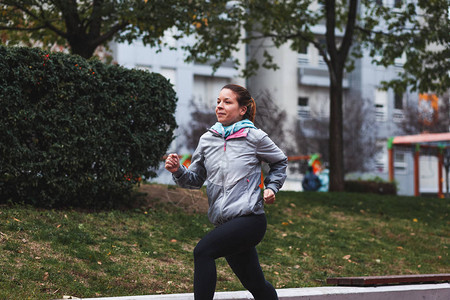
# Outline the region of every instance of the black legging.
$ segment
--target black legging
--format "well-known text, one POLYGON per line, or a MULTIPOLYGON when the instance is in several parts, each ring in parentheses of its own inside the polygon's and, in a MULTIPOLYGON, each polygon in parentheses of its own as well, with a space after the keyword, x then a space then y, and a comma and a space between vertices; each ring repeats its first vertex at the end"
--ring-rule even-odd
POLYGON ((266 281, 260 266, 257 253, 255 246, 261 241, 265 233, 267 225, 266 217, 263 213, 262 215, 252 215, 235 218, 217 227, 206 235, 197 245, 194 250, 195 269, 194 278, 194 290, 195 300, 212 300, 214 295, 217 278, 215 260, 220 257, 225 257, 228 263, 245 288, 251 292, 255 300, 274 300, 278 299, 276 292, 272 285, 266 281))

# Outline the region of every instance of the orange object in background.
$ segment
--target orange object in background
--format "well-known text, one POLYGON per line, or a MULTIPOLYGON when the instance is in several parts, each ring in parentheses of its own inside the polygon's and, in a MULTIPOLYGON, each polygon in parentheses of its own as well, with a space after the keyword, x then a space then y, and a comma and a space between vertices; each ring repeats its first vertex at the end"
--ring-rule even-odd
POLYGON ((419 102, 418 104, 420 119, 421 122, 428 126, 432 125, 432 124, 438 120, 439 104, 439 98, 434 94, 419 94, 419 102))
POLYGON ((263 172, 261 172, 261 181, 260 186, 259 184, 260 189, 264 189, 264 179, 263 172))

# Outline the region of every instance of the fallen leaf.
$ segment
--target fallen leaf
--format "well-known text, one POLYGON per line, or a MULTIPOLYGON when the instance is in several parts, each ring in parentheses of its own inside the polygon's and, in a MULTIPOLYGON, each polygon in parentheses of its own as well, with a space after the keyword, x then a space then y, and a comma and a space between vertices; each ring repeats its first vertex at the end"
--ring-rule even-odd
POLYGON ((282 222, 283 227, 284 226, 288 226, 290 224, 287 222, 282 222))
POLYGON ((352 255, 346 255, 342 257, 344 259, 349 260, 351 256, 352 255))
POLYGON ((47 281, 49 277, 49 273, 47 272, 45 272, 43 278, 44 281, 47 281))
POLYGON ((275 275, 279 275, 279 272, 275 271, 274 272, 275 275))
POLYGON ((18 222, 23 222, 19 220, 20 219, 14 218, 13 219, 18 222))
POLYGON ((403 250, 403 247, 401 246, 399 246, 398 245, 397 250, 403 250))
POLYGON ((100 265, 102 265, 102 262, 100 261, 96 262, 100 265))
POLYGON ((177 241, 176 239, 173 239, 169 242, 174 243, 178 242, 177 241))
POLYGON ((290 203, 290 206, 294 208, 297 206, 293 203, 290 203))

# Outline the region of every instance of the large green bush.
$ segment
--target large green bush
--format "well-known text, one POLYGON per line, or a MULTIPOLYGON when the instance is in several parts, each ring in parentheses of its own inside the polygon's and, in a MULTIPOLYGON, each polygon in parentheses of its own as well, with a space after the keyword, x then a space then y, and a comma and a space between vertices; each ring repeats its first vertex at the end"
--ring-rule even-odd
POLYGON ((104 207, 113 205, 122 200, 142 176, 148 178, 155 175, 152 169, 157 166, 173 138, 173 131, 176 126, 174 115, 176 104, 176 96, 171 84, 161 75, 138 70, 131 70, 118 66, 104 64, 96 60, 86 60, 80 57, 61 53, 48 53, 37 49, 0 47, 0 202, 12 201, 49 207, 66 206, 104 207))

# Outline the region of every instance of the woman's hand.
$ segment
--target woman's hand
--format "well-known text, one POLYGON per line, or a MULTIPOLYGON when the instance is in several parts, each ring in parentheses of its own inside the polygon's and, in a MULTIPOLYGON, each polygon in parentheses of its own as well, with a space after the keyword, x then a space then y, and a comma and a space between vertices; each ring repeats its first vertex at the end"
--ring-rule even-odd
POLYGON ((273 204, 275 200, 275 192, 274 194, 273 190, 269 189, 265 189, 264 192, 264 199, 265 203, 269 204, 273 204))
POLYGON ((177 171, 180 167, 180 163, 179 159, 178 154, 172 153, 173 154, 169 154, 165 162, 165 167, 169 172, 173 173, 177 171))

